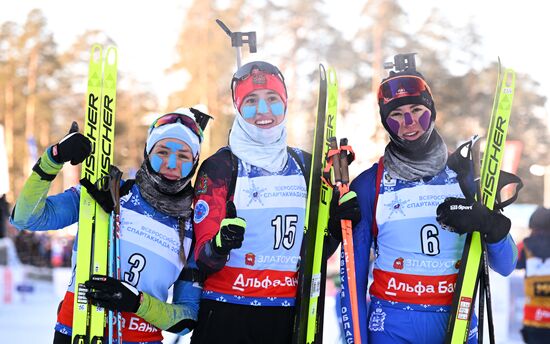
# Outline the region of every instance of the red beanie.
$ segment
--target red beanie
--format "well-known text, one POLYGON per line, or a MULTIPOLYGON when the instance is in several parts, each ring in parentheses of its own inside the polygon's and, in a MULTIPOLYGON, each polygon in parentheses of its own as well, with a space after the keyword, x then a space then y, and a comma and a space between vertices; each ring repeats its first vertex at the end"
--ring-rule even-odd
POLYGON ((234 105, 239 112, 243 100, 247 95, 255 90, 262 89, 267 89, 276 92, 281 98, 286 110, 287 103, 286 92, 284 82, 276 75, 264 72, 258 69, 253 69, 249 76, 236 82, 234 89, 234 105))

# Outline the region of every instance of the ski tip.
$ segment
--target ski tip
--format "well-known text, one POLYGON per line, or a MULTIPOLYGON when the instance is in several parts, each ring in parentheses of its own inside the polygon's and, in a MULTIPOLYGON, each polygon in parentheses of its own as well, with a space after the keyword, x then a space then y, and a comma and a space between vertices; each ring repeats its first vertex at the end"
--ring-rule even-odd
POLYGON ((111 65, 116 66, 118 61, 118 56, 117 47, 115 46, 109 46, 106 53, 106 62, 111 65))
POLYGON ((338 81, 337 80, 336 70, 332 67, 329 67, 328 72, 328 80, 329 84, 336 85, 337 85, 338 81))
POLYGON ((326 75, 326 70, 323 64, 320 63, 319 66, 319 71, 321 75, 322 79, 324 79, 326 75))
POLYGON ((99 44, 98 43, 94 43, 91 48, 90 53, 91 57, 90 58, 90 63, 98 63, 101 61, 102 57, 102 51, 103 47, 99 44))

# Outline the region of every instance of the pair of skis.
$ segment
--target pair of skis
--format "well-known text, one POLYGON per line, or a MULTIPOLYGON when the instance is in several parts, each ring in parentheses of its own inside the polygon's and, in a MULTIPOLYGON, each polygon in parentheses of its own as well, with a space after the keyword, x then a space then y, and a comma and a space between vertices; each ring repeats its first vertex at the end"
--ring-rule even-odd
POLYGON ((312 159, 309 179, 304 228, 304 236, 300 255, 301 259, 298 280, 298 289, 296 301, 296 312, 292 344, 317 343, 322 342, 322 335, 324 304, 324 296, 326 280, 325 245, 330 202, 332 197, 332 191, 322 181, 322 172, 326 166, 325 156, 330 148, 328 138, 336 135, 336 116, 338 87, 334 69, 330 68, 328 73, 330 81, 327 77, 327 73, 323 65, 319 65, 319 75, 320 81, 318 101, 318 109, 313 140, 312 159))
MULTIPOLYGON (((84 187, 80 189, 80 199, 79 225, 77 243, 77 255, 75 271, 74 302, 72 332, 72 344, 97 344, 106 342, 104 338, 105 320, 105 310, 101 307, 90 305, 85 295, 87 290, 84 284, 92 274, 107 275, 110 217, 91 196, 84 187)), ((81 178, 85 178, 94 183, 108 175, 113 161, 114 153, 114 140, 116 105, 117 65, 117 51, 115 47, 108 47, 105 52, 101 45, 94 44, 91 49, 91 55, 89 64, 84 135, 92 142, 92 151, 89 157, 82 164, 81 178)))
MULTIPOLYGON (((322 343, 324 306, 326 279, 327 240, 328 236, 327 227, 329 215, 329 209, 332 197, 332 185, 322 182, 323 171, 330 170, 330 159, 324 159, 335 145, 338 90, 336 71, 331 67, 326 71, 324 65, 319 65, 319 72, 320 83, 319 90, 318 106, 313 143, 311 168, 309 179, 303 242, 301 250, 301 258, 298 281, 298 291, 296 301, 296 312, 292 344, 317 343, 322 343)), ((347 190, 347 168, 345 168, 346 176, 345 180, 340 173, 340 157, 332 160, 335 181, 340 190, 341 197, 347 190)), ((343 224, 345 240, 344 245, 347 254, 352 247, 351 230, 351 224, 346 222, 343 224)), ((348 257, 353 261, 353 253, 348 257)))
MULTIPOLYGON (((491 300, 486 243, 477 231, 467 235, 456 285, 445 341, 452 344, 465 343, 468 337, 472 312, 475 303, 477 287, 480 286, 480 295, 479 302, 480 310, 478 326, 479 330, 478 334, 480 343, 483 339, 484 305, 484 296, 487 302, 488 320, 490 342, 494 344, 494 331, 492 320, 491 300)), ((480 169, 479 139, 472 143, 471 156, 474 168, 474 177, 478 183, 477 198, 487 207, 492 210, 494 208, 504 149, 510 117, 515 85, 515 72, 511 69, 505 69, 502 77, 500 59, 498 63, 498 76, 495 96, 491 116, 483 162, 480 169)))

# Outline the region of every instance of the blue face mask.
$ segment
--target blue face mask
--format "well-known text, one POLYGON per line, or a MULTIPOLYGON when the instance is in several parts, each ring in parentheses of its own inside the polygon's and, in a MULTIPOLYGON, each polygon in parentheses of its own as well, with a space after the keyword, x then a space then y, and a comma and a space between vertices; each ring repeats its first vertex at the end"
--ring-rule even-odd
MULTIPOLYGON (((248 119, 255 117, 257 113, 265 113, 269 112, 267 104, 264 99, 260 99, 257 106, 253 105, 249 106, 242 106, 241 111, 243 118, 248 119)), ((284 114, 284 106, 282 102, 277 102, 270 105, 269 108, 272 114, 276 116, 280 116, 284 114)))
MULTIPOLYGON (((178 150, 182 149, 184 145, 174 142, 168 142, 165 147, 170 148, 171 152, 168 158, 167 167, 174 170, 177 166, 177 154, 178 150)), ((151 168, 159 174, 163 162, 163 158, 157 154, 152 154, 150 158, 151 168)), ((187 161, 189 162, 182 162, 181 167, 181 177, 183 178, 187 176, 190 172, 193 166, 193 162, 187 161)))

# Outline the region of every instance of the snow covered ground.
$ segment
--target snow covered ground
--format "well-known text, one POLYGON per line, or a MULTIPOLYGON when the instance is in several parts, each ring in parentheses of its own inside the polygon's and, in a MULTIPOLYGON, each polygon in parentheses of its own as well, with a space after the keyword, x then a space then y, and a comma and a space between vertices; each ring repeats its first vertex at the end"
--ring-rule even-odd
POLYGON ((35 281, 27 285, 32 285, 34 288, 34 292, 22 295, 14 294, 12 302, 0 304, 0 343, 51 343, 53 339, 53 329, 55 322, 55 316, 59 299, 55 296, 52 282, 35 281))
MULTIPOLYGON (((26 269, 24 267, 15 268, 10 271, 14 287, 18 285, 28 289, 32 289, 32 292, 21 293, 14 290, 11 296, 11 302, 5 303, 4 283, 6 282, 4 267, 0 267, 0 343, 34 344, 51 343, 53 339, 53 330, 55 323, 55 317, 59 301, 61 300, 65 291, 66 282, 70 277, 70 269, 54 269, 51 276, 53 281, 38 280, 25 278, 25 274, 17 269, 26 269)), ((324 343, 331 344, 339 343, 339 330, 335 310, 334 312, 335 302, 333 297, 326 299, 325 308, 325 326, 324 343)), ((177 342, 177 336, 164 332, 164 344, 188 344, 190 340, 190 335, 182 337, 177 342)))
MULTIPOLYGON (((53 338, 53 330, 57 306, 64 293, 66 281, 70 278, 70 269, 55 269, 51 275, 52 281, 25 278, 25 274, 19 273, 16 267, 12 273, 12 279, 15 285, 22 286, 26 289, 32 289, 32 292, 23 293, 14 291, 11 297, 11 302, 5 303, 5 295, 3 285, 6 280, 4 267, 0 267, 0 343, 16 343, 20 344, 51 343, 53 338)), ((511 278, 503 278, 492 274, 491 279, 492 283, 493 307, 497 343, 517 344, 522 342, 519 336, 519 330, 521 319, 522 287, 520 274, 515 275, 511 278)), ((324 343, 331 344, 342 343, 339 339, 339 325, 336 317, 334 297, 327 297, 325 304, 324 343)), ((173 334, 165 333, 164 344, 188 344, 190 339, 189 335, 178 339, 173 334)))

